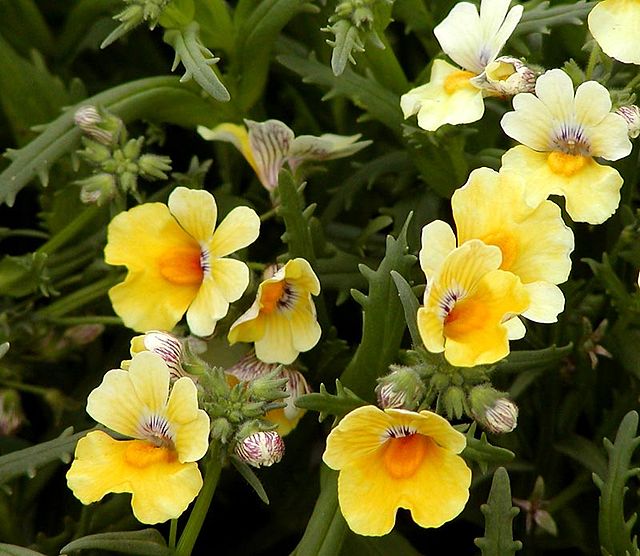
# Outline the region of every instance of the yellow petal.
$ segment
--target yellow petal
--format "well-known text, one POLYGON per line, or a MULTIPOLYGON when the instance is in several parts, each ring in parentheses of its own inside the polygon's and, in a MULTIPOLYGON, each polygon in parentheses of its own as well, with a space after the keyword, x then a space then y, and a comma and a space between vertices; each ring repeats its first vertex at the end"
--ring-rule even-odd
POLYGON ((308 292, 314 295, 319 295, 320 291, 320 283, 316 275, 308 261, 302 258, 297 258, 287 262, 283 269, 285 279, 293 281, 297 288, 308 292))
POLYGON ((228 142, 234 145, 241 153, 253 169, 256 174, 258 174, 258 168, 249 143, 249 136, 245 127, 237 124, 229 123, 222 123, 213 129, 209 129, 203 126, 198 126, 197 131, 205 140, 218 140, 228 142))
POLYGON ((190 378, 182 377, 175 382, 172 388, 166 411, 167 417, 175 433, 175 447, 180 462, 190 462, 199 460, 206 454, 209 444, 210 421, 206 412, 198 408, 197 388, 190 378))
POLYGON ((437 312, 432 310, 428 310, 421 306, 417 313, 417 324, 421 338, 427 350, 433 353, 439 353, 443 352, 445 348, 444 327, 443 319, 439 316, 437 312))
POLYGON ((243 206, 232 209, 229 213, 223 220, 214 234, 209 246, 211 255, 215 257, 223 257, 249 245, 258 238, 260 226, 260 219, 254 210, 248 207, 243 206))
POLYGON ((150 524, 161 522, 178 517, 195 497, 202 486, 202 479, 196 463, 181 464, 168 449, 157 447, 139 440, 127 441, 117 441, 100 431, 93 431, 79 441, 76 448, 75 459, 66 475, 69 487, 84 505, 100 500, 107 493, 133 492, 132 505, 134 514, 139 521, 150 524))
POLYGON ((186 232, 192 237, 199 242, 208 242, 213 234, 217 218, 217 207, 214 197, 208 192, 204 190, 196 190, 183 187, 177 187, 170 195, 168 201, 168 208, 172 215, 186 232))
POLYGON ((514 110, 506 113, 501 120, 501 126, 507 135, 526 146, 537 151, 547 151, 553 149, 553 137, 554 117, 548 108, 538 97, 530 93, 520 93, 512 99, 514 110))
POLYGON ((211 279, 226 300, 231 303, 239 299, 245 291, 249 283, 249 273, 247 265, 243 262, 235 259, 227 258, 220 258, 212 260, 211 271, 211 279))
POLYGON ((288 318, 279 311, 275 311, 269 314, 259 316, 264 323, 263 336, 255 341, 255 348, 257 357, 261 360, 267 363, 275 363, 288 364, 293 362, 300 352, 294 348, 291 325, 288 318))
POLYGON ((264 334, 264 320, 259 318, 260 305, 258 297, 249 309, 234 322, 231 327, 228 334, 228 341, 232 344, 238 342, 252 342, 261 338, 264 334))
POLYGON ((530 320, 542 323, 548 323, 557 322, 557 316, 564 310, 565 300, 562 291, 555 285, 548 282, 540 281, 525 284, 525 288, 531 300, 529 307, 522 315, 530 320))
MULTIPOLYGON (((217 321, 224 317, 228 313, 229 302, 225 298, 221 290, 212 276, 206 276, 195 298, 187 310, 187 323, 191 332, 196 335, 201 336, 207 336, 213 333, 217 321)), ((244 284, 248 284, 248 269, 247 274, 244 284)))
POLYGON ((605 53, 613 58, 626 63, 640 64, 640 46, 637 35, 640 24, 640 6, 637 1, 619 0, 605 0, 597 4, 589 14, 588 19, 589 29, 597 42, 605 53))
POLYGON ((305 352, 313 348, 317 343, 321 336, 321 328, 317 321, 315 309, 313 302, 307 293, 307 298, 299 300, 291 310, 289 314, 293 346, 298 352, 305 352))
POLYGON ((423 227, 421 235, 421 248, 419 255, 420 265, 427 278, 427 282, 430 281, 449 253, 456 248, 456 238, 452 229, 448 224, 440 220, 436 220, 423 227))
POLYGON ((508 340, 517 340, 523 338, 526 334, 526 328, 524 324, 521 319, 516 316, 514 316, 503 323, 507 331, 508 340))

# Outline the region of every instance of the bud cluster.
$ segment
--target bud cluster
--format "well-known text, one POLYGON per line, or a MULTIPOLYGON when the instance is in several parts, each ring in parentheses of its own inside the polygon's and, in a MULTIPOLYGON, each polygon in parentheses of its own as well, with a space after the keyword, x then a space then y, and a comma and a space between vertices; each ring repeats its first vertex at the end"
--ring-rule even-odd
POLYGON ((121 23, 103 42, 101 47, 104 48, 118 39, 145 21, 149 24, 150 29, 154 29, 165 7, 169 4, 171 0, 124 0, 126 7, 112 18, 121 23))
POLYGON ((81 186, 80 198, 85 203, 102 205, 121 195, 130 193, 138 199, 137 182, 139 177, 151 180, 168 178, 166 172, 171 170, 171 160, 165 156, 143 153, 145 138, 128 139, 127 131, 121 119, 101 109, 90 105, 79 108, 74 115, 74 121, 83 133, 82 141, 84 149, 77 152, 93 169, 92 175, 76 182, 81 186))

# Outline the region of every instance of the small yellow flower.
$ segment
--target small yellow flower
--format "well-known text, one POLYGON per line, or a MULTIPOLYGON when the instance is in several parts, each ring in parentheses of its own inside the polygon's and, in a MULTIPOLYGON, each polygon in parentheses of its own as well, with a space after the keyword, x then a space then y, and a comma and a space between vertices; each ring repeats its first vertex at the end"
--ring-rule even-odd
POLYGON ((258 237, 260 224, 258 215, 248 207, 235 207, 216 229, 217 209, 214 197, 206 191, 178 187, 169 195, 168 206, 161 203, 146 203, 119 214, 109 224, 105 260, 108 264, 125 266, 129 269, 125 281, 111 288, 109 295, 115 311, 123 320, 126 326, 142 332, 152 329, 171 330, 186 312, 187 322, 192 333, 205 337, 213 332, 216 322, 227 314, 229 303, 238 299, 248 286, 249 272, 245 263, 226 256, 252 243, 258 237))
POLYGON ((474 78, 483 73, 488 64, 494 61, 519 22, 523 11, 523 6, 515 6, 509 11, 510 0, 482 0, 479 13, 476 6, 468 2, 458 2, 446 18, 433 31, 443 50, 462 70, 442 60, 434 60, 429 83, 413 89, 401 97, 401 106, 405 118, 418 113, 418 124, 422 129, 434 131, 444 124, 454 124, 470 123, 480 119, 484 112, 483 96, 495 94, 492 89, 480 88, 474 78))
MULTIPOLYGON (((527 206, 524 197, 525 189, 523 181, 514 173, 496 172, 488 168, 481 168, 473 171, 465 185, 454 193, 451 201, 457 233, 459 246, 472 239, 479 239, 485 244, 499 246, 502 256, 500 269, 514 273, 520 278, 531 300, 529 308, 522 313, 524 317, 537 322, 556 322, 558 314, 564 309, 564 297, 557 285, 567 280, 571 267, 570 255, 574 247, 574 237, 572 232, 563 222, 560 209, 552 201, 544 201, 536 207, 527 206)), ((450 226, 442 221, 435 221, 423 228, 422 236, 421 265, 428 277, 433 275, 444 254, 456 248, 456 238, 450 226)))
MULTIPOLYGON (((417 316, 419 332, 427 350, 436 353, 444 352, 445 358, 453 365, 463 367, 494 363, 509 353, 509 339, 521 338, 524 334, 524 328, 521 322, 513 317, 526 311, 530 303, 530 297, 519 277, 512 273, 499 269, 502 263, 501 249, 493 245, 486 245, 480 240, 472 239, 455 249, 455 236, 451 244, 436 239, 429 264, 424 270, 427 277, 427 287, 424 298, 424 307, 419 308, 417 316)), ((423 246, 423 252, 431 250, 431 242, 423 246)), ((436 236, 430 234, 430 239, 436 236)))
POLYGON ((503 169, 519 174, 526 182, 526 202, 534 207, 552 194, 565 196, 567 213, 576 221, 600 224, 610 217, 618 207, 623 179, 614 168, 597 163, 593 158, 598 157, 613 161, 627 156, 631 150, 626 121, 619 115, 611 112, 611 99, 607 89, 595 81, 584 82, 574 91, 570 77, 561 69, 553 69, 540 76, 536 83, 536 94, 522 93, 513 98, 514 111, 504 114, 501 124, 506 134, 523 144, 508 150, 502 158, 503 169))
POLYGON ((132 507, 134 515, 141 522, 151 524, 177 518, 197 495, 202 486, 202 478, 196 462, 204 456, 208 448, 209 418, 198 406, 196 386, 189 378, 183 377, 175 382, 169 395, 169 369, 159 356, 149 351, 134 356, 128 371, 118 369, 107 372, 100 386, 88 396, 87 411, 94 419, 114 431, 133 440, 116 440, 102 431, 91 432, 78 442, 73 463, 67 474, 68 486, 84 505, 100 500, 108 493, 132 493, 132 507))
POLYGON ((241 153, 253 169, 263 186, 270 192, 278 186, 278 174, 286 162, 293 172, 305 160, 328 160, 349 156, 369 145, 372 141, 357 141, 362 135, 345 136, 330 134, 324 134, 318 137, 309 135, 295 137, 293 132, 285 123, 272 119, 262 122, 245 120, 246 127, 231 123, 223 123, 211 129, 199 125, 197 132, 206 140, 226 141, 233 144, 241 153))
POLYGON ((637 35, 640 28, 640 3, 636 0, 605 0, 598 3, 589 14, 588 19, 589 30, 604 52, 611 57, 626 63, 640 64, 640 42, 637 35))
POLYGON ((323 460, 332 469, 339 470, 338 494, 341 511, 351 530, 360 535, 381 536, 390 532, 394 525, 397 508, 410 509, 412 519, 422 527, 438 527, 454 518, 462 511, 468 500, 471 472, 459 454, 465 448, 466 439, 443 418, 429 411, 417 413, 399 409, 380 410, 374 406, 363 406, 349 413, 328 436, 323 460))
POLYGON ((256 298, 252 306, 234 322, 229 331, 228 338, 231 344, 239 341, 246 342, 255 342, 256 357, 264 362, 288 364, 294 361, 298 354, 312 349, 320 339, 321 330, 316 318, 315 306, 311 296, 320 294, 320 283, 308 262, 300 257, 289 261, 272 276, 266 279, 259 285, 256 298))

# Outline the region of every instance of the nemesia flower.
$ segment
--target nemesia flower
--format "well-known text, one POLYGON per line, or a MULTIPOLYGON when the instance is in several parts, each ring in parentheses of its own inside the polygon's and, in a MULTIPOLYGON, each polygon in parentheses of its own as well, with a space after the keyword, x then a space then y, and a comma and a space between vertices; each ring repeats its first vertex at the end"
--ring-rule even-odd
POLYGON ((338 482, 338 495, 341 511, 351 530, 360 535, 381 536, 390 532, 394 525, 397 508, 404 508, 409 510, 414 521, 422 527, 438 527, 454 518, 462 511, 468 500, 471 472, 459 454, 465 447, 467 440, 442 417, 429 411, 413 412, 400 409, 381 410, 374 406, 363 406, 347 414, 328 436, 323 460, 331 468, 340 471, 338 482))
POLYGON ((253 467, 268 467, 276 463, 280 462, 284 454, 285 446, 281 436, 275 431, 258 431, 248 436, 235 445, 234 452, 238 457, 253 467))
POLYGON ((212 129, 201 126, 196 130, 204 139, 230 142, 238 149, 253 169, 263 186, 270 192, 278 186, 278 174, 286 162, 293 172, 305 160, 328 160, 349 156, 368 146, 372 141, 357 141, 362 135, 344 136, 332 134, 324 134, 318 137, 309 135, 295 137, 293 132, 285 123, 272 119, 262 122, 245 120, 246 127, 231 123, 223 123, 212 129))
POLYGON ((496 94, 492 87, 483 90, 473 79, 483 73, 488 64, 494 61, 519 22, 523 11, 523 6, 515 6, 509 10, 510 0, 482 0, 479 13, 476 6, 468 2, 458 2, 446 18, 433 31, 443 50, 461 69, 443 60, 434 60, 429 83, 411 90, 401 97, 401 106, 405 118, 417 113, 419 127, 433 132, 444 124, 458 124, 474 122, 480 119, 484 112, 483 96, 496 94))
MULTIPOLYGON (((445 358, 453 365, 463 367, 494 363, 509 353, 509 339, 523 338, 525 330, 521 322, 513 317, 526 311, 529 307, 530 297, 519 277, 512 273, 499 269, 502 263, 501 249, 493 245, 485 245, 481 240, 471 239, 455 249, 441 249, 445 242, 435 241, 429 267, 423 269, 427 277, 427 287, 424 297, 424 306, 418 310, 417 321, 420 334, 427 350, 436 353, 444 352, 445 358)), ((431 250, 431 242, 422 246, 423 251, 431 250)))
POLYGON ((619 61, 627 63, 640 64, 640 45, 637 35, 640 24, 640 3, 635 0, 604 0, 596 5, 588 15, 588 25, 591 33, 604 52, 609 56, 619 61))
POLYGON ((627 124, 621 116, 611 112, 611 99, 607 89, 593 80, 583 83, 574 91, 570 77, 561 69, 552 69, 540 76, 535 84, 536 95, 524 93, 515 96, 513 100, 514 111, 504 114, 501 124, 506 134, 523 144, 508 150, 502 158, 502 170, 518 173, 526 182, 526 202, 534 207, 552 194, 563 195, 566 200, 566 210, 574 221, 600 224, 612 215, 618 207, 623 180, 615 168, 598 164, 593 158, 598 157, 613 161, 628 156, 632 147, 628 137, 627 124))
POLYGON ((108 493, 132 493, 132 507, 135 517, 141 522, 151 524, 177 518, 200 491, 203 483, 196 461, 202 458, 208 449, 209 417, 203 410, 198 409, 197 390, 193 382, 185 377, 178 379, 169 393, 169 368, 159 356, 150 352, 143 352, 134 356, 128 371, 120 369, 107 371, 101 384, 88 396, 87 411, 97 422, 132 440, 117 440, 102 431, 94 431, 78 441, 73 462, 67 474, 67 485, 84 505, 100 500, 108 493))
POLYGON ((288 395, 283 401, 286 407, 270 410, 265 415, 265 419, 279 426, 277 430, 279 435, 284 437, 294 429, 306 411, 295 405, 296 400, 301 396, 312 392, 303 374, 294 368, 282 366, 276 363, 265 363, 256 357, 255 352, 252 350, 226 371, 227 373, 240 381, 250 381, 270 373, 280 368, 275 378, 286 378, 287 382, 283 388, 288 395))
POLYGON ((321 329, 317 321, 315 307, 311 296, 320 294, 320 284, 310 265, 305 259, 297 258, 289 261, 259 285, 256 298, 252 306, 232 324, 227 338, 231 344, 238 342, 255 342, 256 357, 264 362, 288 364, 294 361, 298 354, 312 349, 320 339, 321 329))
MULTIPOLYGON (((525 184, 516 173, 497 172, 488 168, 480 168, 473 171, 465 185, 454 192, 451 201, 459 246, 472 239, 479 239, 485 244, 499 247, 503 256, 499 269, 514 273, 520 278, 530 298, 530 305, 522 316, 537 322, 556 322, 558 314, 564 309, 564 297, 557 285, 567 280, 571 267, 570 255, 574 247, 574 237, 572 232, 563 222, 560 209, 552 201, 544 201, 534 208, 525 203, 525 184)), ((421 264, 427 276, 432 276, 444 255, 456 247, 456 238, 450 226, 443 221, 435 221, 423 228, 422 237, 421 264)))
POLYGON ((138 331, 154 329, 171 330, 185 313, 191 333, 206 337, 213 332, 216 322, 227 314, 229 303, 239 299, 249 284, 249 272, 245 263, 226 256, 254 242, 259 233, 260 221, 254 210, 243 206, 234 208, 216 228, 217 209, 214 197, 206 191, 178 187, 169 195, 168 206, 161 203, 145 203, 117 215, 108 226, 108 241, 104 251, 107 264, 127 266, 128 272, 125 281, 110 289, 109 294, 115 311, 123 320, 125 325, 138 331))

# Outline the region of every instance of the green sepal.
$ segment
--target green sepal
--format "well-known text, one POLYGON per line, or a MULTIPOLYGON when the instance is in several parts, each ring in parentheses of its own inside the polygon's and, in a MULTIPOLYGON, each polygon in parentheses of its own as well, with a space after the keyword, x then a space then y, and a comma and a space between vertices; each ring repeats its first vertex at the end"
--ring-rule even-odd
POLYGON ((477 538, 473 541, 481 550, 482 556, 512 556, 522 548, 522 542, 513 540, 512 521, 519 512, 518 508, 512 506, 512 501, 509 477, 507 471, 501 466, 495 471, 487 503, 481 506, 481 510, 485 517, 485 531, 483 537, 477 538))
POLYGON ((251 487, 262 501, 269 506, 270 501, 267 494, 260 480, 247 463, 232 455, 229 459, 239 473, 251 487))
POLYGON ((212 67, 219 61, 201 42, 199 36, 199 26, 197 22, 192 22, 184 28, 166 30, 164 36, 164 41, 175 49, 175 56, 172 71, 176 69, 181 61, 186 71, 180 79, 181 84, 192 79, 199 85, 212 97, 221 102, 228 102, 231 98, 229 93, 220 80, 216 72, 212 67))
POLYGON ((640 474, 640 468, 631 468, 631 459, 634 452, 640 443, 640 437, 636 436, 639 418, 637 411, 630 411, 625 415, 618 429, 614 443, 605 438, 603 442, 608 456, 608 462, 606 474, 602 476, 594 473, 593 478, 594 482, 600 491, 598 524, 601 549, 604 555, 627 556, 638 556, 639 552, 636 536, 631 537, 633 527, 637 519, 637 513, 633 512, 629 518, 625 518, 624 507, 624 497, 628 488, 626 484, 629 479, 640 474))
POLYGON ((173 556, 176 552, 167 546, 165 540, 158 530, 150 528, 137 531, 127 531, 102 533, 90 535, 76 539, 60 549, 62 554, 85 549, 95 549, 108 550, 114 552, 144 556, 173 556))
POLYGON ((359 397, 348 388, 343 386, 340 380, 336 379, 336 394, 329 394, 323 382, 320 386, 320 391, 316 393, 305 394, 297 398, 295 405, 300 408, 319 412, 319 421, 321 422, 326 419, 328 415, 334 416, 338 420, 351 411, 359 407, 367 404, 367 402, 359 397))
POLYGON ((515 454, 508 449, 492 445, 488 440, 486 434, 482 432, 480 438, 475 438, 475 433, 477 425, 474 421, 471 425, 466 433, 467 444, 461 455, 467 460, 477 463, 480 469, 483 474, 487 473, 489 466, 506 464, 515 458, 515 454))
POLYGON ((531 350, 513 351, 504 359, 495 366, 495 370, 504 373, 521 373, 525 371, 541 369, 547 368, 557 364, 573 351, 573 344, 570 343, 564 346, 558 347, 555 345, 539 350, 531 350))
POLYGON ((71 459, 71 455, 79 439, 85 436, 89 431, 83 431, 72 435, 73 428, 69 426, 59 437, 0 457, 0 485, 20 475, 26 475, 33 478, 39 468, 58 459, 67 464, 71 459))

